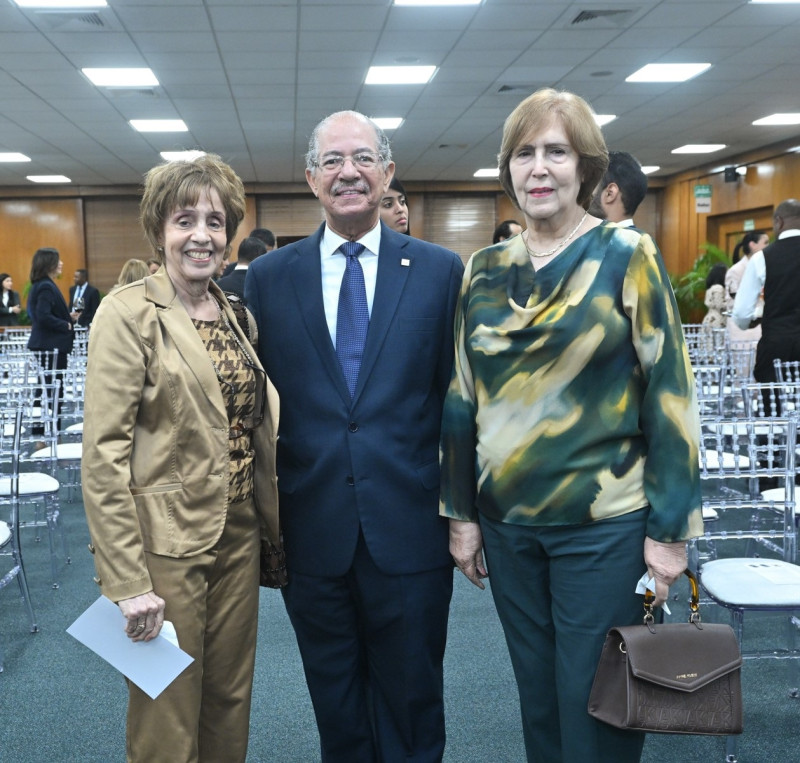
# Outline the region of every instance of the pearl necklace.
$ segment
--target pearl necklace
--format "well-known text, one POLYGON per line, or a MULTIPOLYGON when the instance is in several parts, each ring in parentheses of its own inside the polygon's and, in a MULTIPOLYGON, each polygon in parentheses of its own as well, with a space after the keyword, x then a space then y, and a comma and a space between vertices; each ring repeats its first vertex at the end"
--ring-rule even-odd
POLYGON ((585 212, 581 219, 572 231, 554 247, 548 251, 539 253, 531 250, 528 244, 528 230, 526 230, 523 241, 528 252, 531 257, 543 258, 551 256, 568 243, 582 226, 589 212, 585 212))

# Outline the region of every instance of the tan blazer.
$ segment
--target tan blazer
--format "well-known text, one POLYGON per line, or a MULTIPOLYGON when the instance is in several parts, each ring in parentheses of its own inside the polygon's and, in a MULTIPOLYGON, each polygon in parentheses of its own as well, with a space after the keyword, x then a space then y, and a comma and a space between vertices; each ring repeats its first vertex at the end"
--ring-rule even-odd
MULTIPOLYGON (((217 378, 203 343, 164 268, 146 279, 116 290, 102 301, 91 328, 85 395, 82 472, 83 494, 98 578, 103 594, 116 602, 152 590, 144 551, 171 557, 189 557, 211 548, 222 535, 228 505, 229 453, 227 412, 217 378)), ((278 422, 278 395, 269 381, 264 423, 253 432, 255 503, 260 517, 262 536, 277 544, 279 536, 275 451, 278 422)), ((210 292, 222 302, 229 322, 255 363, 259 362, 216 284, 210 283, 210 292)))

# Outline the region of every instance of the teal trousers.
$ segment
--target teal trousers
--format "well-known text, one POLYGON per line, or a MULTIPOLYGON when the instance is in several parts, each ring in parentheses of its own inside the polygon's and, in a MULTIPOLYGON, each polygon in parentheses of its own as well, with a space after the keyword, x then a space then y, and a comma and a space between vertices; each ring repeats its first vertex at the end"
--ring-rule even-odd
POLYGON ((609 627, 640 623, 643 613, 643 597, 635 594, 636 583, 646 570, 643 555, 647 508, 623 516, 578 526, 544 527, 504 524, 482 516, 480 520, 493 597, 503 627, 519 691, 525 745, 528 763, 634 763, 640 760, 645 734, 618 730, 591 717, 587 711, 588 698, 604 640, 609 627))

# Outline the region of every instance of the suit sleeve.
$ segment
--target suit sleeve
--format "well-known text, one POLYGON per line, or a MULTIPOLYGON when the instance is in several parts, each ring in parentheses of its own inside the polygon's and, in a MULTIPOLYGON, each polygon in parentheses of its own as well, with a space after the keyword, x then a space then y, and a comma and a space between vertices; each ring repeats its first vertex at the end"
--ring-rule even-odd
POLYGON ((130 487, 131 477, 130 462, 135 424, 145 382, 147 359, 145 348, 133 317, 119 300, 111 298, 103 301, 98 322, 91 329, 86 378, 82 469, 83 499, 93 546, 97 573, 103 594, 114 601, 146 593, 153 588, 146 564, 142 536, 130 487))

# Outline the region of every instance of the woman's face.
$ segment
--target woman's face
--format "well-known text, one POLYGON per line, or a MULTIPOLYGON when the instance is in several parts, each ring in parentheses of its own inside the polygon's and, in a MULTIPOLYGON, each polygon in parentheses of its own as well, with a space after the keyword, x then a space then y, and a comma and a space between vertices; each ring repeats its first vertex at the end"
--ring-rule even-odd
POLYGON ((58 263, 54 269, 49 274, 51 278, 55 279, 62 274, 63 267, 63 263, 59 258, 58 263))
POLYGON ((560 120, 556 118, 538 134, 530 134, 512 153, 509 165, 511 179, 517 202, 529 222, 547 220, 559 224, 560 218, 572 216, 578 207, 577 198, 582 180, 579 173, 579 156, 572 147, 560 120))
POLYGON ((201 282, 207 283, 215 274, 222 260, 226 247, 225 213, 217 191, 211 189, 201 193, 196 204, 176 209, 167 217, 163 232, 164 264, 173 283, 184 287, 201 282))
POLYGON ((387 226, 400 233, 407 233, 409 225, 408 220, 408 210, 406 198, 403 194, 390 188, 383 195, 380 206, 380 215, 382 220, 387 226))
POLYGON ((759 238, 757 242, 753 242, 749 244, 749 253, 752 254, 759 251, 763 250, 769 243, 769 239, 768 234, 764 233, 759 238))
POLYGON ((7 276, 2 282, 2 288, 7 291, 11 291, 13 286, 13 282, 11 276, 7 276))

